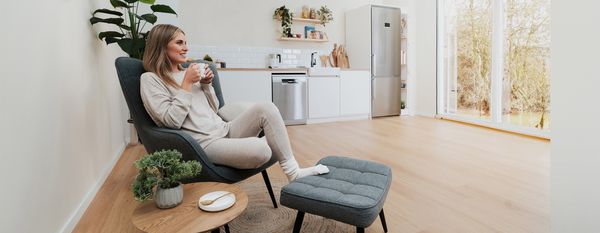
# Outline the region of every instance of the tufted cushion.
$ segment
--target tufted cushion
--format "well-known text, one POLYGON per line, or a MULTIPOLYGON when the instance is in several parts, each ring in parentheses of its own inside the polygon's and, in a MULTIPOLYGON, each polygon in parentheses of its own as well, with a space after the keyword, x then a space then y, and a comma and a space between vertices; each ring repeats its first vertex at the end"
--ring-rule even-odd
POLYGON ((375 220, 382 208, 391 183, 391 169, 384 165, 372 162, 336 156, 329 156, 317 162, 326 166, 331 170, 328 174, 300 178, 283 187, 281 191, 280 203, 285 206, 305 212, 333 219, 359 227, 368 227, 375 220))

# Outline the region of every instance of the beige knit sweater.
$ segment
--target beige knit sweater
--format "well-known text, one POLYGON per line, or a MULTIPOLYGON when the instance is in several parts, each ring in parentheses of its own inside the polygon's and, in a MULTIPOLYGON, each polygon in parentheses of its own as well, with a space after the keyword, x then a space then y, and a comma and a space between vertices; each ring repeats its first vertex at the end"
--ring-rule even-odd
MULTIPOLYGON (((181 129, 189 134, 205 148, 216 139, 225 137, 228 133, 230 125, 217 115, 219 103, 213 88, 211 84, 203 84, 197 83, 193 85, 191 93, 184 90, 176 88, 166 84, 155 74, 151 72, 147 72, 141 75, 140 87, 142 100, 146 110, 157 125, 161 127, 166 127, 176 129, 181 129)), ((184 77, 185 71, 180 71, 171 75, 177 83, 181 84, 184 77)))

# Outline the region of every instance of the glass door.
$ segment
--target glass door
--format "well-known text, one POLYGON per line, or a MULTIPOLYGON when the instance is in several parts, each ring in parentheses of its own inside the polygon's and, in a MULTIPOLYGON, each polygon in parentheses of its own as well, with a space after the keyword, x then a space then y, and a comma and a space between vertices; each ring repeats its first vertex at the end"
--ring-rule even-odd
POLYGON ((449 0, 444 2, 442 10, 443 14, 443 40, 440 41, 443 54, 444 92, 444 113, 479 119, 491 119, 491 69, 492 13, 491 0, 449 0))
POLYGON ((438 0, 438 113, 444 117, 504 129, 543 136, 548 134, 550 123, 549 63, 550 49, 550 0, 438 0))

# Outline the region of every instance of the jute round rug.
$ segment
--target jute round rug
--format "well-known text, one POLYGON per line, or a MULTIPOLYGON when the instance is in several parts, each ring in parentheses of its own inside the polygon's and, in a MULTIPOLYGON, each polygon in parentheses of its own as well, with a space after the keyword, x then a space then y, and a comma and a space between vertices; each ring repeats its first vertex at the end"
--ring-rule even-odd
MULTIPOLYGON (((287 184, 288 180, 276 179, 271 178, 271 182, 278 206, 278 208, 274 208, 264 182, 262 179, 250 179, 237 184, 247 193, 249 201, 246 211, 229 223, 231 232, 256 233, 287 233, 292 232, 297 211, 280 205, 279 200, 281 187, 287 184)), ((305 214, 301 232, 320 233, 329 233, 356 232, 356 227, 333 220, 310 214, 305 214)))

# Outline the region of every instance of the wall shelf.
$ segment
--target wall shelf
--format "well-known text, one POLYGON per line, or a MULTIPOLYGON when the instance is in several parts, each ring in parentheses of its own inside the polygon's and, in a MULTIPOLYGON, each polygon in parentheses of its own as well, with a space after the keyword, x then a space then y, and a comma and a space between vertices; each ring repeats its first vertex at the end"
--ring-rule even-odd
POLYGON ((318 19, 314 19, 300 18, 292 18, 292 21, 304 22, 306 23, 319 24, 322 22, 318 19))
POLYGON ((282 37, 277 40, 284 41, 293 41, 310 42, 326 42, 329 40, 327 39, 315 39, 297 38, 288 38, 282 37))

